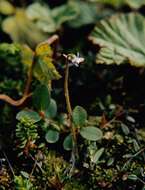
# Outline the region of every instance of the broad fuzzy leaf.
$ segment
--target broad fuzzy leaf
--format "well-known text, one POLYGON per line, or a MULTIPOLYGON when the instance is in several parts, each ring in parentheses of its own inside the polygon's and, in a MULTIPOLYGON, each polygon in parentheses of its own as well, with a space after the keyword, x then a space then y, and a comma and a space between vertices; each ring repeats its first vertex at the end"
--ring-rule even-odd
POLYGON ((74 4, 78 10, 78 13, 74 19, 69 21, 68 24, 69 22, 69 26, 74 27, 74 28, 81 27, 81 26, 94 23, 97 17, 98 17, 97 12, 97 5, 95 4, 90 3, 81 1, 78 1, 74 2, 74 4))
POLYGON ((126 0, 126 4, 127 4, 131 7, 136 9, 140 8, 140 7, 145 5, 145 0, 126 0))
POLYGON ((0 0, 0 13, 6 15, 10 15, 14 13, 15 12, 15 8, 14 7, 11 3, 6 0, 0 0))
POLYGON ((96 63, 101 64, 115 64, 119 65, 124 63, 128 63, 134 66, 139 67, 145 67, 145 48, 144 44, 145 40, 145 21, 144 17, 139 14, 135 13, 132 13, 128 14, 121 14, 113 16, 105 20, 100 21, 96 26, 93 31, 89 38, 95 44, 99 45, 101 48, 96 58, 96 63))
POLYGON ((32 4, 26 9, 26 13, 28 17, 31 21, 34 21, 37 27, 44 32, 48 32, 51 33, 56 31, 55 23, 52 17, 50 8, 45 4, 45 5, 40 4, 40 3, 37 2, 32 4))
POLYGON ((28 7, 26 11, 28 18, 36 24, 38 28, 45 32, 51 33, 54 32, 59 29, 64 22, 69 21, 76 17, 78 15, 78 11, 79 11, 77 6, 76 3, 72 2, 68 2, 67 4, 61 6, 55 7, 57 8, 50 9, 46 4, 34 3, 28 7))
POLYGON ((111 5, 117 7, 118 7, 122 5, 123 5, 124 0, 94 0, 95 2, 104 4, 111 5))
POLYGON ((38 28, 37 27, 27 16, 25 12, 25 10, 21 9, 16 9, 15 14, 14 16, 11 16, 5 19, 2 24, 2 27, 4 31, 5 32, 10 35, 10 36, 14 42, 23 43, 30 45, 31 47, 35 47, 36 45, 42 41, 44 41, 48 36, 38 28))
POLYGON ((125 5, 127 5, 131 7, 132 8, 136 8, 137 9, 144 5, 145 5, 145 0, 91 0, 89 1, 94 1, 100 3, 111 5, 115 7, 119 7, 125 5))
POLYGON ((62 24, 68 21, 70 21, 70 22, 77 17, 79 13, 79 9, 76 3, 72 1, 68 2, 67 4, 57 7, 53 9, 52 10, 52 16, 55 22, 56 28, 59 29, 61 25, 62 24))

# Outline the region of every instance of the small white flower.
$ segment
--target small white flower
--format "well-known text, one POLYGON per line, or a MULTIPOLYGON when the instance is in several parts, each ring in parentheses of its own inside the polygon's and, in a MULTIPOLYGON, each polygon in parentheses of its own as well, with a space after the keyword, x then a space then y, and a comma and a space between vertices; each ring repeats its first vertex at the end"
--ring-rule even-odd
POLYGON ((74 65, 77 67, 82 63, 84 62, 84 58, 82 56, 81 58, 78 52, 77 55, 73 54, 69 54, 66 56, 65 54, 65 59, 66 57, 69 62, 69 65, 73 66, 74 65))
POLYGON ((76 56, 75 54, 74 57, 72 60, 72 64, 73 64, 78 67, 80 63, 84 62, 84 58, 82 56, 81 58, 78 52, 76 56))

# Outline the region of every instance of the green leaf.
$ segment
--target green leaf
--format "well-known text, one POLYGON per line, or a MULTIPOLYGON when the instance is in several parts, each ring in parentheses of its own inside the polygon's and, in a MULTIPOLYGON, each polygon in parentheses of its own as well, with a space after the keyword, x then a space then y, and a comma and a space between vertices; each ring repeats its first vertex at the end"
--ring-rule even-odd
POLYGON ((57 30, 58 29, 59 29, 61 25, 62 24, 68 21, 72 22, 71 21, 71 20, 77 17, 79 13, 79 11, 78 7, 76 3, 72 1, 70 1, 66 4, 61 6, 55 7, 57 8, 52 9, 52 16, 55 22, 57 30))
POLYGON ((122 156, 124 157, 122 158, 130 158, 134 156, 131 154, 126 154, 122 156))
POLYGON ((84 125, 87 119, 87 113, 85 109, 80 106, 76 106, 73 111, 72 117, 73 119, 74 124, 80 126, 84 125))
POLYGON ((37 2, 32 4, 26 9, 26 14, 29 19, 34 22, 35 22, 35 24, 38 28, 44 32, 46 32, 51 33, 56 31, 56 28, 54 20, 53 20, 50 8, 45 4, 41 4, 37 2))
POLYGON ((94 155, 92 159, 92 162, 97 164, 97 163, 102 155, 104 151, 104 148, 100 148, 94 155))
POLYGON ((20 51, 21 50, 19 45, 17 44, 2 43, 0 45, 0 58, 4 56, 12 56, 12 55, 16 56, 20 51))
POLYGON ((1 65, 4 61, 5 65, 7 62, 9 65, 16 66, 17 64, 17 67, 19 63, 17 63, 21 61, 21 46, 18 44, 17 44, 1 43, 0 46, 0 53, 1 65))
POLYGON ((121 14, 113 16, 105 20, 100 21, 96 26, 94 30, 90 36, 90 40, 95 44, 99 45, 101 48, 99 52, 96 57, 96 63, 101 64, 115 64, 119 65, 124 63, 128 63, 134 66, 139 67, 145 67, 145 47, 143 43, 145 41, 145 37, 144 33, 145 29, 145 21, 144 17, 139 14, 135 13, 131 13, 129 14, 121 14))
POLYGON ((142 129, 138 129, 137 131, 137 135, 139 139, 145 141, 145 129, 144 128, 142 129))
POLYGON ((21 111, 16 115, 16 119, 20 121, 23 119, 28 119, 32 121, 34 123, 35 123, 41 120, 41 118, 37 112, 30 110, 23 110, 21 111))
POLYGON ((144 5, 145 5, 145 0, 93 0, 96 2, 105 4, 110 5, 111 5, 118 8, 119 7, 124 6, 122 5, 127 5, 131 7, 132 8, 136 8, 137 9, 144 5))
POLYGON ((110 158, 109 159, 107 163, 107 166, 111 166, 114 162, 115 159, 112 157, 110 158))
POLYGON ((48 109, 50 102, 50 94, 47 86, 45 85, 39 85, 34 92, 33 97, 33 103, 36 109, 40 111, 46 111, 48 109))
POLYGON ((103 4, 110 5, 117 7, 118 7, 122 6, 125 0, 94 0, 95 2, 103 4))
POLYGON ((71 20, 76 17, 77 14, 78 16, 78 9, 77 4, 71 1, 61 6, 55 7, 57 8, 50 9, 46 4, 34 3, 29 6, 28 7, 26 11, 28 18, 36 24, 38 28, 44 32, 52 33, 59 29, 64 22, 71 20))
POLYGON ((134 139, 132 140, 134 149, 136 152, 140 150, 140 148, 141 148, 136 140, 137 139, 134 139))
POLYGON ((49 143, 56 143, 59 139, 59 132, 58 132, 55 130, 48 130, 45 136, 46 141, 49 143))
POLYGON ((38 44, 35 50, 36 57, 36 61, 33 69, 33 73, 36 78, 42 83, 47 85, 50 80, 59 79, 61 78, 60 74, 57 71, 53 63, 53 51, 50 45, 47 40, 38 44))
POLYGON ((34 47, 39 43, 43 41, 48 38, 48 34, 47 34, 43 32, 38 28, 37 27, 27 16, 24 9, 16 9, 15 14, 15 15, 7 17, 4 21, 3 20, 2 27, 3 31, 10 35, 11 39, 15 42, 21 43, 23 44, 27 44, 31 46, 29 47, 34 47))
POLYGON ((14 176, 14 180, 15 188, 17 190, 21 190, 19 189, 24 190, 34 190, 35 189, 33 185, 30 180, 25 178, 21 176, 14 176))
POLYGON ((125 1, 126 3, 127 4, 131 7, 135 9, 139 9, 140 7, 145 5, 145 0, 127 0, 125 1))
POLYGON ((47 118, 54 118, 56 116, 57 112, 57 105, 55 100, 51 99, 50 102, 49 106, 48 107, 45 112, 47 118))
POLYGON ((124 134, 127 135, 131 132, 130 131, 128 127, 128 126, 123 123, 121 123, 121 128, 124 134))
POLYGON ((29 174, 27 172, 23 171, 20 172, 23 177, 27 179, 29 179, 29 174))
POLYGON ((39 58, 38 59, 34 67, 33 72, 34 75, 37 79, 38 80, 42 83, 45 84, 49 84, 47 83, 51 80, 57 80, 61 78, 60 74, 58 72, 53 64, 51 59, 48 59, 46 60, 42 58, 43 59, 39 58))
POLYGON ((72 150, 73 144, 73 142, 72 135, 70 134, 67 136, 66 137, 64 140, 63 145, 64 149, 68 151, 72 150))
POLYGON ((59 125, 66 127, 64 126, 68 125, 68 118, 66 113, 60 113, 62 114, 58 115, 58 121, 59 125))
POLYGON ((24 45, 22 46, 21 47, 21 62, 25 65, 29 67, 31 66, 33 61, 34 53, 31 49, 31 48, 28 47, 30 46, 24 45))
POLYGON ((102 139, 103 135, 102 131, 98 128, 94 127, 83 127, 82 129, 81 127, 80 133, 82 137, 88 140, 92 141, 96 141, 102 139))
POLYGON ((129 122, 134 123, 136 122, 135 119, 131 116, 127 116, 126 118, 129 122))
POLYGON ((15 9, 13 5, 9 2, 5 0, 0 0, 0 13, 6 15, 10 15, 14 13, 15 11, 15 9))
POLYGON ((75 5, 78 10, 78 13, 74 19, 68 22, 69 24, 69 26, 76 28, 76 27, 80 27, 84 25, 91 24, 95 22, 97 15, 97 5, 95 5, 91 3, 81 1, 77 2, 77 1, 73 3, 77 5, 75 5))
POLYGON ((134 174, 130 174, 129 176, 128 174, 128 179, 135 181, 139 178, 134 174))

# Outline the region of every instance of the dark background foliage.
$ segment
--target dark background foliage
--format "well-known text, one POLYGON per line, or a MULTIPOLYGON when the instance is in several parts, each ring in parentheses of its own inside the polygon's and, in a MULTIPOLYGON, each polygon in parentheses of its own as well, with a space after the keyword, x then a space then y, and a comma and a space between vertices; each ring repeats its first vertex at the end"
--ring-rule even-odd
MULTIPOLYGON (((45 34, 49 37, 54 34, 59 34, 59 42, 56 48, 56 54, 53 58, 57 69, 62 76, 61 79, 52 81, 52 86, 51 97, 56 101, 57 107, 57 113, 54 118, 49 118, 52 123, 46 127, 46 121, 42 120, 37 123, 30 123, 33 121, 16 119, 17 113, 26 108, 39 113, 31 98, 23 105, 17 108, 11 106, 0 100, 0 189, 19 189, 24 188, 24 190, 43 189, 62 189, 61 184, 65 190, 105 189, 116 190, 126 189, 137 190, 144 190, 145 186, 145 170, 144 163, 145 157, 144 153, 145 141, 145 90, 144 86, 145 80, 145 72, 144 68, 137 68, 125 63, 121 65, 102 65, 96 64, 96 54, 101 48, 99 44, 95 45, 88 39, 97 22, 114 14, 136 12, 144 16, 145 6, 143 2, 137 9, 126 3, 122 5, 113 4, 109 3, 93 3, 97 8, 93 21, 73 27, 72 21, 62 22, 54 32, 45 34), (69 83, 70 97, 73 109, 78 105, 83 107, 88 113, 87 125, 92 127, 92 124, 102 130, 104 138, 96 142, 88 141, 78 134, 78 147, 80 156, 76 164, 76 170, 72 177, 67 176, 66 168, 70 169, 71 165, 70 158, 73 152, 64 150, 62 145, 65 138, 69 133, 67 129, 67 119, 62 118, 62 114, 67 112, 64 93, 64 58, 60 54, 69 54, 70 53, 77 54, 78 51, 85 61, 80 67, 70 67, 69 83), (28 138, 30 135, 38 147, 27 151, 31 154, 18 156, 25 151, 26 146, 21 149, 22 142, 22 137, 28 138), (57 130, 59 126, 60 140, 52 145, 46 137, 48 131, 53 129, 57 130), (95 164, 92 161, 92 155, 101 149, 103 150, 95 164), (15 175, 13 176, 10 166, 12 165, 15 175), (120 110, 124 113, 120 115, 120 110), (124 164, 128 164, 125 168, 124 164), (112 163, 109 166, 108 162, 112 163)), ((26 80, 27 68, 21 63, 21 54, 19 50, 15 54, 11 53, 5 56, 2 49, 0 49, 0 93, 4 93, 16 99, 22 96, 26 80)), ((45 7, 48 5, 52 10, 68 3, 68 1, 62 0, 35 1, 15 0, 11 0, 10 2, 14 7, 27 9, 32 3, 38 2, 45 7)), ((0 43, 16 43, 12 36, 3 29, 3 21, 11 15, 0 14, 0 43)), ((33 92, 36 87, 40 85, 40 81, 33 78, 31 89, 33 92)), ((75 17, 74 22, 82 21, 85 18, 75 17)), ((89 4, 88 1, 74 1, 77 2, 85 2, 89 4)), ((25 35, 24 38, 30 37, 25 35)), ((22 43, 15 41, 19 44, 22 43)), ((34 51, 34 45, 32 47, 34 51)))

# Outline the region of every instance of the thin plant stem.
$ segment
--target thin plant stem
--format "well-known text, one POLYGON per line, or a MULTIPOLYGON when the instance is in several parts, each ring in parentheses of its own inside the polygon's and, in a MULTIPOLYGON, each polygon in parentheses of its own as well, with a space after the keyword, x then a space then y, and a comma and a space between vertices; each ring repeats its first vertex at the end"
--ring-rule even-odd
POLYGON ((32 96, 32 93, 31 93, 27 95, 22 97, 21 99, 17 100, 12 99, 12 98, 7 95, 3 94, 0 94, 0 100, 4 100, 3 101, 8 103, 9 104, 13 106, 17 106, 15 107, 20 106, 28 99, 28 98, 32 96))
POLYGON ((66 59, 66 64, 65 75, 64 90, 66 102, 67 110, 69 117, 70 120, 72 115, 72 110, 70 100, 69 92, 68 87, 69 73, 69 65, 66 59))
POLYGON ((43 174, 44 172, 44 171, 40 165, 34 157, 30 154, 29 153, 29 157, 34 161, 34 166, 36 163, 36 165, 40 170, 43 174))
POLYGON ((138 180, 144 185, 145 185, 145 183, 141 178, 137 177, 138 180))
MULTIPOLYGON (((29 93, 32 80, 33 70, 35 63, 35 55, 34 53, 33 60, 31 67, 29 68, 27 81, 26 84, 23 96, 19 100, 15 100, 9 96, 5 94, 0 94, 0 100, 1 100, 8 103, 13 106, 21 106, 28 98, 32 96, 32 93, 29 93)), ((57 41, 59 37, 56 35, 54 35, 47 40, 47 41, 49 45, 50 45, 56 41, 57 41)))
POLYGON ((33 69, 35 63, 34 61, 34 57, 33 60, 31 67, 29 68, 27 82, 26 80, 26 84, 24 92, 23 97, 18 100, 15 100, 10 97, 9 96, 4 94, 0 94, 0 100, 2 100, 8 103, 13 106, 21 106, 32 94, 33 93, 29 93, 32 79, 33 69))
POLYGON ((15 174, 12 166, 5 152, 3 151, 2 151, 5 158, 8 164, 11 171, 13 175, 14 177, 15 175, 15 174))
POLYGON ((68 117, 69 121, 72 134, 73 140, 74 140, 74 144, 76 144, 77 139, 76 137, 76 133, 75 129, 72 124, 72 109, 70 99, 68 86, 69 74, 69 65, 67 59, 66 61, 66 65, 65 74, 64 89, 65 96, 67 109, 68 115, 68 117))
POLYGON ((65 75, 64 88, 64 92, 66 101, 67 113, 68 111, 69 126, 71 131, 73 142, 72 152, 71 159, 72 166, 71 166, 69 174, 72 175, 73 170, 74 170, 76 159, 76 157, 78 157, 77 141, 77 136, 75 128, 73 127, 72 120, 72 109, 70 99, 68 86, 69 76, 69 66, 67 58, 66 59, 66 64, 65 75))
POLYGON ((30 178, 31 178, 37 165, 37 161, 36 160, 33 166, 32 170, 30 174, 30 178))
POLYGON ((10 97, 9 96, 4 94, 0 94, 0 100, 2 100, 8 103, 13 106, 21 106, 32 94, 33 93, 29 93, 32 79, 33 68, 34 66, 34 61, 33 61, 31 66, 28 72, 28 77, 25 88, 24 93, 22 98, 18 100, 15 100, 10 97))
POLYGON ((31 95, 32 97, 32 93, 29 93, 32 79, 33 69, 35 62, 34 63, 34 58, 33 56, 33 61, 30 68, 29 68, 27 81, 26 82, 25 89, 23 95, 23 97, 21 99, 17 100, 12 99, 12 98, 7 95, 3 94, 0 94, 0 100, 2 100, 8 103, 13 106, 21 106, 31 95))
MULTIPOLYGON (((31 178, 34 171, 36 167, 38 167, 44 175, 45 172, 40 165, 36 159, 30 154, 29 153, 29 157, 34 161, 34 165, 31 172, 30 177, 31 178)), ((61 188, 57 185, 59 184, 55 185, 52 181, 53 180, 48 179, 48 183, 54 188, 57 190, 61 190, 61 188)))

